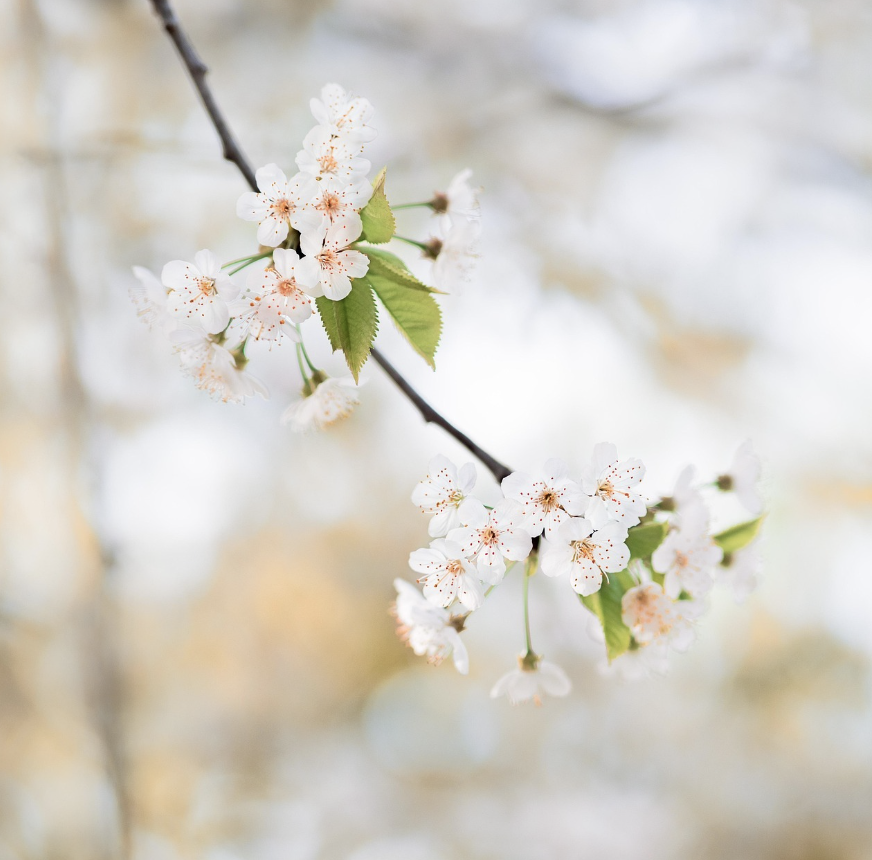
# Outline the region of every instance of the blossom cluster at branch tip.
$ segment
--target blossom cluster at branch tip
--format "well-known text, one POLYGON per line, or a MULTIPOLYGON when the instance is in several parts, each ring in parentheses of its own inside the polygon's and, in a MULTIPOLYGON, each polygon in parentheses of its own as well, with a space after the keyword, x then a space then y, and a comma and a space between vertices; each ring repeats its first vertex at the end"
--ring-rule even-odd
MULTIPOLYGON (((619 618, 609 615, 611 629, 602 629, 603 640, 623 636, 623 653, 609 653, 614 669, 628 675, 664 670, 669 650, 684 651, 694 642, 696 624, 707 608, 706 598, 716 581, 729 585, 738 599, 746 599, 756 584, 760 561, 753 544, 759 521, 752 521, 715 535, 705 494, 721 484, 697 485, 692 466, 682 471, 671 496, 650 503, 640 488, 646 468, 637 458, 621 459, 614 444, 596 444, 589 464, 575 478, 562 460, 548 460, 539 473, 513 472, 501 481, 502 498, 489 507, 475 496, 476 468, 471 462, 458 467, 441 454, 432 459, 427 475, 415 486, 411 499, 429 518, 430 545, 410 553, 409 566, 418 575, 419 591, 410 583, 397 579, 398 604, 403 603, 400 633, 412 643, 410 630, 415 630, 416 653, 439 657, 456 650, 468 617, 481 608, 489 592, 502 582, 513 563, 530 558, 527 576, 538 568, 547 577, 568 579, 573 591, 584 600, 591 600, 607 585, 611 605, 619 605, 619 618), (409 601, 419 608, 419 615, 411 618, 409 601), (726 553, 731 540, 742 547, 726 553)), ((519 667, 506 674, 492 687, 492 697, 507 696, 511 702, 540 701, 542 695, 566 696, 571 685, 564 670, 531 651, 528 629, 528 650, 519 660, 519 667)), ((740 449, 739 460, 747 464, 753 459, 759 477, 759 462, 748 442, 740 449)), ((739 501, 757 499, 755 481, 746 482, 739 501)), ((589 604, 604 626, 607 621, 589 604)), ((468 666, 468 655, 463 651, 463 666, 468 666)))

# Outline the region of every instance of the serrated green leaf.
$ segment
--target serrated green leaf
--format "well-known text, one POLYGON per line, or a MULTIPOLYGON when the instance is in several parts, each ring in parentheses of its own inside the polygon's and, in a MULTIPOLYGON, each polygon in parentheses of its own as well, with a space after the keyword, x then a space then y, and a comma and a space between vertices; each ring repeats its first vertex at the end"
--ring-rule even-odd
POLYGON ((629 529, 626 544, 630 552, 631 558, 648 559, 664 540, 668 530, 667 523, 651 522, 635 526, 629 529))
POLYGON ((389 242, 395 232, 396 227, 395 218, 385 195, 384 188, 386 173, 386 168, 383 168, 376 177, 373 183, 373 193, 369 201, 360 213, 363 229, 361 238, 371 243, 378 244, 389 242))
POLYGON ((431 293, 444 294, 443 292, 427 285, 416 278, 401 259, 394 254, 386 250, 366 247, 358 247, 357 249, 366 255, 370 261, 369 271, 400 281, 409 287, 431 293))
POLYGON ((602 625, 604 633, 608 660, 610 662, 628 650, 631 642, 631 632, 623 622, 621 604, 624 593, 636 584, 627 570, 618 573, 610 574, 608 582, 604 579, 600 590, 594 594, 580 598, 583 604, 598 617, 602 625))
POLYGON ((402 333, 413 347, 427 362, 430 366, 435 368, 434 358, 441 334, 441 311, 433 296, 427 292, 407 287, 403 282, 371 271, 365 276, 372 288, 402 333))
POLYGON ((736 552, 751 543, 757 535, 764 518, 760 517, 753 520, 747 521, 727 529, 714 536, 714 541, 721 546, 725 554, 736 552))
POLYGON ((357 383, 360 370, 368 357, 377 331, 377 309, 372 289, 366 279, 356 279, 352 282, 352 290, 343 300, 333 301, 323 296, 316 299, 318 310, 333 351, 342 350, 353 378, 357 383))

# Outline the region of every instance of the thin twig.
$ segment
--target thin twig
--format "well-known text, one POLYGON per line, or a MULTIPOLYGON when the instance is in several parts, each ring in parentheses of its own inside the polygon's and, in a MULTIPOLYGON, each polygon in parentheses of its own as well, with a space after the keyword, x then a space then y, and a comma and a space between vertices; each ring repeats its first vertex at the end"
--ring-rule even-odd
POLYGON ((208 68, 202 61, 180 25, 171 4, 166 0, 151 0, 154 10, 160 18, 167 33, 173 42, 195 86, 212 123, 218 134, 222 144, 224 158, 236 165, 245 178, 252 190, 258 190, 254 171, 235 139, 214 98, 206 79, 208 68))
MULTIPOLYGON (((224 157, 236 165, 253 190, 257 190, 254 171, 237 143, 217 104, 206 80, 207 67, 199 57, 181 26, 169 0, 150 0, 166 31, 172 40, 196 88, 222 143, 224 157)), ((512 471, 493 457, 452 424, 417 393, 408 382, 378 350, 373 348, 371 353, 373 358, 384 370, 416 407, 425 421, 439 426, 463 445, 487 467, 499 482, 512 471)))

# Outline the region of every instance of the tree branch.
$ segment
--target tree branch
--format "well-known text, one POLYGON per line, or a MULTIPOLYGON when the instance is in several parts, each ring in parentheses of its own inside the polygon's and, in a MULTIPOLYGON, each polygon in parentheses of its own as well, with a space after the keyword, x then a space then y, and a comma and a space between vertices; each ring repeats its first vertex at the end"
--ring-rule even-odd
MULTIPOLYGON (((222 142, 224 158, 235 164, 245 178, 252 190, 258 191, 254 171, 236 141, 217 104, 206 80, 207 68, 182 29, 169 0, 150 0, 167 33, 173 42, 181 59, 222 142)), ((452 424, 417 393, 408 382, 378 350, 373 348, 371 353, 373 358, 383 369, 418 410, 425 422, 436 424, 458 441, 487 467, 499 482, 512 471, 493 457, 452 424)))

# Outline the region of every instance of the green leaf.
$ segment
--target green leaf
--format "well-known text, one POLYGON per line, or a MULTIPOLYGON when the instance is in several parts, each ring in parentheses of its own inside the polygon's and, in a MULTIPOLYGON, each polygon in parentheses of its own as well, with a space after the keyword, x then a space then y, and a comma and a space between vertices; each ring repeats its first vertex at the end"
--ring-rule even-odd
POLYGON ((367 273, 366 278, 399 329, 413 347, 427 362, 430 366, 435 368, 434 358, 441 334, 441 311, 433 296, 427 292, 408 287, 405 283, 394 278, 371 270, 367 273))
POLYGON ((582 603, 599 618, 603 628, 606 643, 607 657, 610 662, 628 650, 631 642, 631 634, 629 628, 623 623, 621 605, 623 594, 636 584, 629 572, 625 570, 618 573, 610 574, 608 582, 604 578, 602 586, 599 591, 592 595, 581 597, 582 603))
POLYGON ((382 168, 373 183, 374 190, 370 200, 360 212, 363 229, 361 238, 371 243, 378 244, 386 243, 393 237, 396 227, 394 216, 384 192, 386 168, 382 168))
POLYGON ((401 282, 408 287, 431 293, 444 294, 443 292, 428 286, 416 278, 401 259, 387 250, 365 247, 356 248, 370 259, 370 271, 401 282))
POLYGON ((318 310, 333 350, 342 350, 353 378, 357 383, 360 370, 368 357, 377 331, 377 311, 372 289, 365 279, 356 279, 352 282, 352 290, 343 300, 333 301, 323 296, 316 299, 318 310))
POLYGON ((727 529, 713 537, 714 541, 721 546, 725 554, 736 552, 751 543, 758 533, 764 517, 759 518, 742 523, 727 529))
POLYGON ((626 544, 630 552, 631 558, 649 559, 654 551, 658 548, 665 538, 668 528, 667 523, 650 522, 630 528, 626 544))

